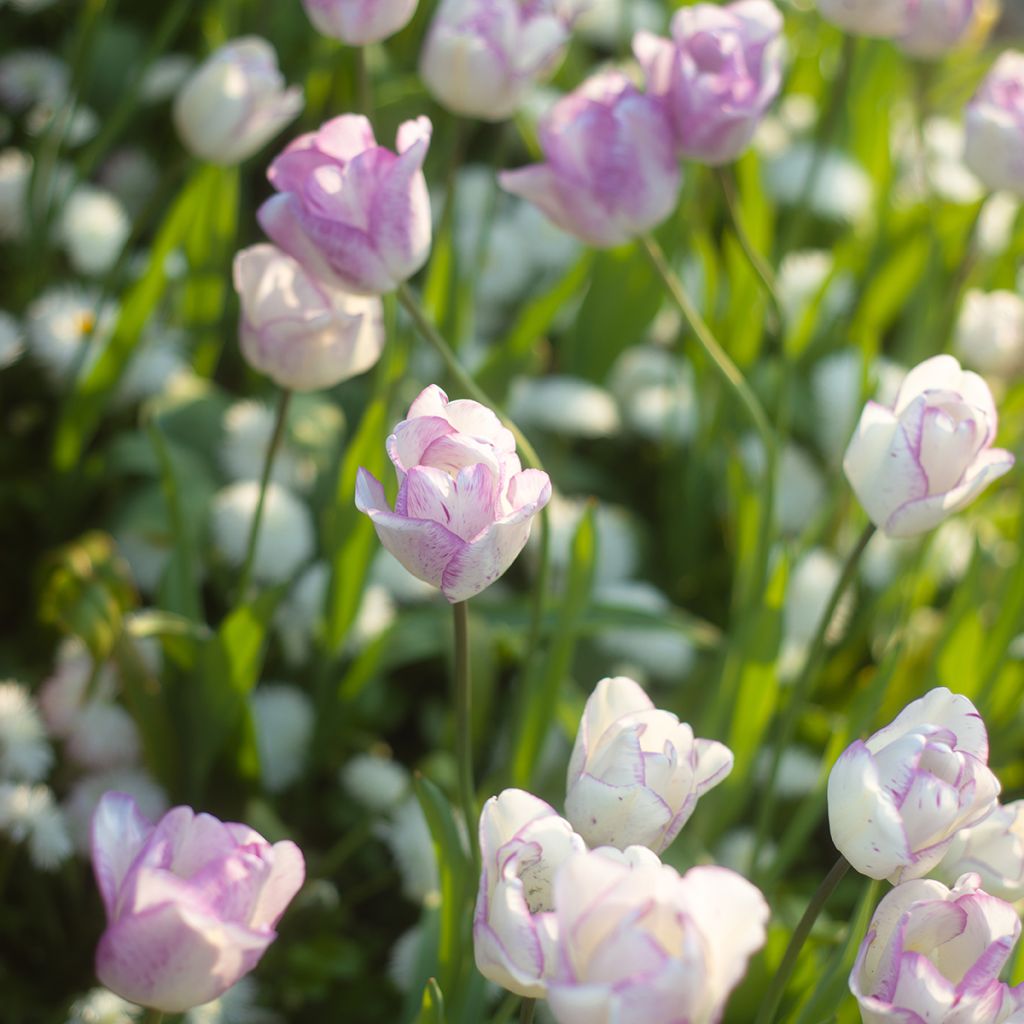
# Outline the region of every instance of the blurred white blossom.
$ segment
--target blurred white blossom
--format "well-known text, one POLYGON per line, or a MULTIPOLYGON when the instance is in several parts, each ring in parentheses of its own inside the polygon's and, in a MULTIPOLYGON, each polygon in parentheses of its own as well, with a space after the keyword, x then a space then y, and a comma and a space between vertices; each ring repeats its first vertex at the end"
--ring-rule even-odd
POLYGON ((67 252, 71 264, 75 271, 86 276, 99 276, 112 268, 130 234, 131 226, 127 212, 118 198, 106 190, 90 185, 79 185, 72 192, 62 209, 57 229, 59 238, 67 252))
POLYGON ((51 287, 29 305, 26 318, 29 351, 56 384, 63 383, 79 361, 84 370, 90 367, 105 344, 116 318, 116 308, 112 301, 103 298, 98 290, 75 285, 57 285, 51 287))
POLYGON ((608 387, 621 407, 623 419, 628 427, 640 435, 654 441, 686 442, 692 439, 698 424, 698 408, 692 367, 688 362, 656 345, 636 345, 626 349, 615 362, 609 376, 608 387))
POLYGON ((104 988, 95 988, 72 1004, 66 1024, 133 1024, 141 1018, 142 1008, 130 1003, 104 988))
POLYGON ((62 812, 55 802, 53 793, 48 786, 0 782, 0 832, 17 844, 25 844, 32 864, 41 871, 53 871, 72 855, 73 847, 62 812))
POLYGON ((180 88, 195 66, 195 61, 192 56, 182 53, 166 53, 153 60, 146 69, 139 86, 139 97, 142 102, 155 104, 171 98, 180 88))
POLYGON ((1024 369, 1024 300, 1016 293, 1004 290, 989 292, 972 289, 965 294, 956 327, 955 350, 965 365, 985 375, 997 378, 1008 378, 1024 369))
MULTIPOLYGON (((873 188, 871 179, 864 169, 848 155, 836 150, 830 150, 821 157, 808 203, 815 214, 825 219, 854 224, 863 220, 870 214, 873 197, 873 188)), ((804 185, 809 176, 814 158, 814 147, 808 143, 800 142, 766 159, 764 179, 767 190, 780 204, 797 205, 802 202, 804 185)))
MULTIPOLYGON (((261 478, 267 450, 273 433, 276 415, 272 408, 259 401, 243 400, 230 405, 224 416, 224 437, 219 453, 219 461, 229 480, 257 480, 261 478)), ((287 427, 275 457, 271 477, 273 482, 290 489, 305 492, 312 486, 316 468, 308 460, 304 460, 289 442, 287 427)))
POLYGON ((280 683, 261 683, 253 692, 250 699, 262 780, 266 789, 273 793, 280 792, 299 779, 305 770, 315 722, 315 714, 312 702, 306 693, 294 686, 280 683))
POLYGON ((590 439, 614 435, 620 427, 618 411, 614 400, 608 392, 597 385, 579 378, 565 375, 551 375, 546 377, 516 378, 511 385, 508 402, 509 414, 520 426, 537 428, 568 437, 590 439))
POLYGON ((574 34, 591 44, 611 50, 624 41, 630 40, 637 31, 644 30, 659 33, 666 28, 666 14, 661 5, 653 0, 587 0, 581 5, 582 11, 573 23, 574 34))
POLYGON ((99 172, 99 181, 104 187, 117 196, 131 216, 140 213, 159 185, 160 174, 158 165, 150 154, 139 146, 128 145, 117 149, 105 160, 99 172))
MULTIPOLYGON (((826 498, 826 489, 822 474, 806 451, 797 445, 790 443, 784 446, 777 459, 775 487, 774 512, 779 528, 784 534, 799 535, 820 512, 826 498)), ((741 454, 748 471, 754 478, 761 478, 765 470, 764 450, 759 438, 748 434, 742 441, 741 454)))
POLYGON ((141 755, 141 741, 135 722, 125 709, 116 703, 93 699, 79 709, 65 743, 65 752, 72 762, 82 768, 98 771, 137 764, 141 755))
POLYGON ((388 818, 377 826, 376 833, 388 846, 397 864, 402 881, 402 892, 413 902, 428 906, 437 906, 440 900, 438 865, 428 824, 416 797, 409 797, 392 810, 388 818))
POLYGON ((340 782, 351 797, 372 811, 384 812, 396 807, 409 791, 411 780, 408 770, 390 757, 380 753, 369 752, 353 756, 340 770, 340 782))
POLYGON ((823 452, 837 468, 841 464, 842 456, 850 440, 861 411, 864 369, 861 350, 851 347, 833 353, 816 363, 811 373, 811 382, 816 418, 816 430, 823 452))
POLYGON ((10 52, 0 58, 0 102, 9 110, 16 113, 24 111, 39 103, 44 103, 52 107, 59 105, 67 94, 70 75, 67 64, 49 50, 25 49, 10 52))
POLYGON ((259 992, 255 980, 250 977, 243 977, 217 999, 205 1004, 195 1007, 185 1013, 183 1018, 184 1024, 278 1024, 283 1020, 279 1015, 267 1008, 259 1005, 259 992))
POLYGON ((0 309, 0 371, 16 362, 24 352, 24 333, 21 326, 14 316, 0 309))
POLYGON ((273 622, 282 645, 284 656, 290 665, 300 665, 309 660, 313 650, 313 641, 323 623, 326 596, 330 578, 330 566, 324 562, 316 562, 303 571, 275 612, 273 622))
POLYGON ((0 780, 14 779, 33 782, 45 779, 53 763, 53 753, 37 708, 26 687, 12 680, 0 681, 0 780))
POLYGON ((782 313, 789 326, 797 326, 805 313, 824 290, 817 313, 818 319, 832 319, 849 309, 853 299, 853 282, 848 274, 841 274, 829 281, 834 265, 833 255, 825 250, 802 250, 787 254, 783 259, 777 275, 777 291, 782 313))
POLYGON ((0 241, 21 240, 26 235, 28 227, 28 195, 33 163, 31 156, 22 150, 11 147, 0 151, 0 241))

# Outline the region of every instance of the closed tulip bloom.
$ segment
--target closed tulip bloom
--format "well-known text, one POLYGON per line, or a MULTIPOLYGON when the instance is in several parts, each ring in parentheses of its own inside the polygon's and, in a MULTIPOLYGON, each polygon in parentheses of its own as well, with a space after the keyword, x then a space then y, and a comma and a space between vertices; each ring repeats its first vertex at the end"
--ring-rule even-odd
POLYGON ((237 253, 234 263, 234 283, 241 305, 240 344, 244 357, 257 370, 268 375, 282 388, 303 391, 327 388, 369 369, 377 362, 385 342, 380 298, 373 296, 357 296, 321 282, 309 275, 299 263, 273 245, 259 244, 237 253))
POLYGON ((906 3, 907 13, 904 31, 896 38, 897 46, 911 56, 926 59, 935 59, 943 56, 963 43, 977 24, 985 6, 985 0, 918 0, 906 3))
POLYGON ((1009 471, 1015 462, 1012 453, 992 447, 997 432, 997 414, 990 390, 981 377, 970 371, 963 371, 954 356, 940 355, 919 364, 905 376, 892 410, 871 400, 866 406, 844 456, 843 469, 857 497, 873 523, 891 538, 911 537, 932 529, 948 517, 970 504, 987 485, 1009 471))
POLYGON ((364 469, 358 470, 355 505, 370 516, 381 542, 411 574, 439 588, 451 603, 463 601, 477 594, 503 575, 527 542, 533 518, 550 500, 551 488, 547 473, 533 469, 523 470, 515 450, 515 440, 493 412, 477 402, 466 400, 450 402, 440 387, 429 386, 414 401, 407 416, 387 439, 388 452, 400 482, 394 510, 389 509, 382 484, 364 469))
POLYGON ((749 145, 763 114, 780 92, 783 17, 771 0, 741 0, 728 6, 698 4, 678 10, 671 23, 671 40, 641 31, 634 38, 634 51, 646 75, 648 92, 663 101, 669 113, 679 155, 714 167, 735 160, 749 145))
POLYGON ((110 791, 100 800, 92 824, 92 857, 94 871, 107 914, 107 924, 96 953, 96 971, 101 982, 124 999, 167 1013, 179 1013, 216 998, 254 968, 276 935, 274 926, 304 880, 304 860, 298 848, 287 840, 272 845, 246 825, 222 822, 208 814, 196 814, 188 807, 173 807, 155 825, 143 816, 131 796, 110 791))
POLYGON ((681 177, 671 141, 671 130, 661 105, 651 97, 644 95, 620 72, 608 71, 594 76, 556 104, 539 125, 539 139, 546 162, 499 174, 501 187, 534 203, 554 224, 592 246, 609 247, 625 243, 662 222, 676 207, 681 177))
POLYGON ((417 0, 301 0, 310 20, 318 31, 324 35, 354 46, 363 45, 383 40, 402 29, 411 19, 416 9, 417 0))
POLYGON ((969 169, 991 190, 1006 189, 1024 197, 1024 53, 1017 51, 1005 51, 999 57, 966 108, 965 117, 965 161, 969 169))
POLYGON ((451 112, 494 122, 511 117, 519 108, 530 86, 551 74, 562 59, 569 36, 569 24, 554 0, 442 0, 431 24, 420 57, 420 73, 430 93, 451 112))
POLYGON ((817 0, 818 11, 824 19, 855 35, 883 38, 892 38, 906 32, 908 21, 907 12, 908 0, 817 0))
POLYGON ((482 868, 473 929, 476 964, 483 976, 514 993, 534 999, 546 996, 546 982, 555 968, 556 952, 553 905, 553 879, 558 868, 573 854, 585 851, 583 839, 572 831, 572 826, 543 801, 523 790, 509 789, 485 802, 479 825, 482 868))
POLYGON ((1024 1020, 1024 989, 1003 984, 998 978, 1019 937, 1021 926, 1013 906, 981 890, 977 874, 964 874, 952 890, 934 880, 913 880, 897 886, 878 904, 849 980, 850 990, 857 999, 864 1024, 888 1024, 892 1022, 944 1024, 1018 1024, 1024 1020))
POLYGON ((303 94, 300 86, 286 87, 273 47, 262 38, 250 36, 227 43, 210 56, 184 83, 174 100, 173 117, 180 138, 193 155, 216 164, 230 166, 241 162, 256 152, 299 114, 303 105, 303 94))
POLYGON ((993 895, 1009 901, 1024 899, 1024 800, 1020 800, 1000 806, 981 822, 956 834, 945 855, 934 873, 942 879, 953 880, 968 872, 979 874, 983 888, 993 895))
POLYGON ((940 861, 959 830, 978 824, 996 808, 1000 784, 988 767, 988 740, 984 724, 968 698, 938 687, 906 707, 893 722, 864 741, 857 740, 847 748, 834 765, 828 781, 828 813, 832 838, 837 848, 858 872, 876 879, 886 878, 894 884, 924 876, 940 861))
POLYGON ((621 849, 638 844, 660 853, 670 844, 692 813, 700 796, 724 779, 732 769, 733 757, 729 748, 713 740, 695 739, 691 727, 669 712, 657 709, 638 683, 624 676, 601 680, 586 703, 567 773, 566 816, 590 846, 607 845, 621 849))
POLYGON ((727 999, 744 974, 750 956, 764 945, 769 910, 759 890, 739 875, 720 867, 694 867, 682 877, 645 847, 630 847, 624 852, 603 848, 571 857, 557 873, 554 886, 555 917, 560 948, 556 972, 548 987, 549 1006, 558 1024, 589 1024, 619 1022, 710 1024, 721 1019, 727 999))
POLYGON ((430 253, 431 221, 429 197, 422 169, 431 136, 431 122, 424 117, 401 124, 397 137, 397 153, 377 145, 370 122, 360 115, 342 115, 293 141, 272 163, 267 175, 278 193, 262 204, 256 217, 273 242, 304 266, 311 275, 340 288, 363 294, 382 294, 390 292, 420 269, 430 253))

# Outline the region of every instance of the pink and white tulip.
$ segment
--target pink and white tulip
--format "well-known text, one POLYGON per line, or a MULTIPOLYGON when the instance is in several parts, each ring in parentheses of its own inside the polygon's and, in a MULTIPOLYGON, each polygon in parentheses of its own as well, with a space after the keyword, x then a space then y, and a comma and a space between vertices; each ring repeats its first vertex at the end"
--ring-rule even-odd
POLYGON ((272 845, 246 825, 222 822, 208 814, 196 814, 188 807, 173 807, 155 825, 141 814, 134 800, 125 794, 108 791, 99 802, 92 824, 92 857, 94 871, 107 916, 107 926, 96 951, 96 971, 101 982, 123 999, 167 1013, 179 1013, 216 998, 254 968, 276 935, 274 926, 304 881, 304 860, 298 848, 287 840, 272 845))
POLYGON ((910 537, 926 532, 972 502, 987 485, 1009 471, 1015 462, 1012 453, 992 447, 997 432, 997 416, 992 394, 982 378, 970 371, 963 371, 954 356, 942 355, 928 359, 911 370, 903 381, 892 410, 871 400, 865 407, 843 461, 844 472, 871 521, 889 537, 910 537))
POLYGON ((353 46, 365 45, 383 40, 405 27, 413 17, 417 6, 417 0, 301 0, 310 20, 316 29, 324 35, 353 46))
POLYGON ((726 6, 701 3, 679 9, 671 21, 671 40, 643 31, 634 37, 634 51, 646 75, 648 93, 660 99, 668 110, 679 156, 713 166, 732 162, 747 148, 764 113, 780 91, 782 71, 783 16, 770 0, 742 0, 726 6))
POLYGON ((979 824, 957 833, 934 873, 941 879, 953 880, 968 872, 979 874, 983 888, 993 895, 1009 901, 1017 901, 1024 898, 1024 799, 1000 806, 979 824))
POLYGON ((959 830, 977 825, 996 809, 1000 783, 988 767, 988 740, 984 724, 969 699, 938 687, 906 707, 893 722, 865 740, 855 742, 839 757, 829 777, 827 794, 830 829, 835 845, 857 871, 872 878, 887 879, 894 884, 924 876, 939 863, 959 830))
POLYGON ((234 284, 241 304, 240 343, 243 355, 255 369, 270 376, 280 387, 300 391, 327 388, 369 369, 378 361, 385 342, 381 300, 375 296, 357 296, 321 282, 309 275, 299 263, 273 245, 259 244, 238 252, 234 261, 234 284))
POLYGON ((311 275, 338 288, 362 294, 383 294, 391 291, 421 268, 429 255, 431 240, 431 215, 429 197, 422 167, 430 143, 431 123, 425 116, 402 124, 397 133, 397 154, 377 144, 371 123, 363 116, 346 114, 326 122, 319 130, 296 138, 272 163, 267 175, 278 193, 263 203, 256 216, 273 242, 304 266, 311 275))
POLYGON ((557 969, 548 986, 549 1006, 558 1024, 594 1024, 598 1022, 643 1022, 647 1024, 710 1024, 721 1019, 727 999, 744 974, 750 957, 764 944, 769 910, 759 890, 739 875, 719 867, 694 867, 682 877, 647 848, 631 847, 624 852, 603 848, 571 857, 557 873, 554 885, 555 913, 560 949, 557 969))
POLYGON ((554 224, 596 248, 624 244, 660 223, 675 209, 681 177, 671 141, 671 131, 660 102, 639 92, 623 73, 608 71, 591 77, 572 93, 558 102, 539 124, 539 138, 546 162, 499 174, 501 187, 534 203, 554 224))
POLYGON ((303 106, 303 91, 298 85, 286 88, 273 47, 265 39, 252 36, 231 41, 216 51, 187 79, 175 98, 173 112, 175 126, 184 145, 196 157, 217 164, 228 166, 240 163, 260 149, 285 126, 296 118, 303 106))
POLYGON ((889 892, 877 907, 849 981, 850 990, 857 999, 864 1024, 888 1024, 892 1022, 946 1024, 1019 1024, 1024 1020, 1024 990, 1006 985, 998 977, 1019 937, 1021 926, 1013 907, 981 890, 978 875, 965 873, 951 890, 937 881, 920 879, 903 883, 889 892))
POLYGON ((442 0, 431 24, 420 57, 420 73, 430 93, 450 112, 494 122, 511 117, 519 108, 529 88, 554 72, 563 57, 570 33, 570 24, 554 0, 442 0))
POLYGON ((553 972, 557 954, 553 907, 553 881, 556 871, 571 855, 585 851, 584 841, 556 811, 537 797, 518 789, 509 789, 488 800, 481 815, 479 828, 482 869, 473 926, 475 958, 478 969, 486 978, 523 997, 542 998, 546 995, 546 982, 553 972))
POLYGON ((966 108, 965 115, 965 161, 970 170, 991 190, 1006 189, 1024 197, 1024 53, 1017 51, 1005 51, 999 57, 966 108))
POLYGON ((907 31, 907 0, 817 0, 818 11, 824 19, 854 35, 882 38, 893 38, 907 31))
POLYGON ((394 510, 389 507, 382 484, 364 469, 358 471, 355 500, 358 508, 370 516, 381 542, 411 574, 439 588, 451 603, 464 601, 485 589, 505 572, 526 544, 534 516, 549 502, 552 488, 546 472, 523 468, 515 451, 515 439, 491 410, 473 400, 450 401, 438 386, 429 386, 414 401, 407 416, 387 439, 387 450, 398 475, 399 487, 394 510))
POLYGON ((692 814, 699 797, 723 780, 734 766, 731 750, 714 740, 695 739, 691 727, 668 711, 658 710, 640 686, 627 677, 601 679, 587 702, 571 757, 567 777, 566 816, 590 846, 608 845, 621 849, 634 845, 648 847, 659 854, 669 845, 692 814))
POLYGON ((942 57, 963 43, 976 25, 983 6, 988 6, 986 0, 911 0, 906 4, 907 12, 904 29, 896 39, 897 45, 909 55, 923 59, 934 59, 942 57))

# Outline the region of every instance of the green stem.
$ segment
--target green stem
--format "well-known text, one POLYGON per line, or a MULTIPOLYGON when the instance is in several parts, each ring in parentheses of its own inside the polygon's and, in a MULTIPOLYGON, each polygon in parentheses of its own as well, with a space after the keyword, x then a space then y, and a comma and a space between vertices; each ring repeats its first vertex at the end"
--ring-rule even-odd
POLYGON ((356 89, 358 107, 361 113, 367 117, 371 117, 373 112, 373 100, 372 85, 366 57, 366 46, 356 46, 354 50, 356 89))
POLYGON ((258 536, 263 514, 267 489, 270 481, 274 460, 284 434, 292 392, 286 389, 281 389, 273 431, 266 453, 262 473, 258 499, 249 534, 245 559, 240 577, 238 592, 238 602, 244 602, 250 585, 258 540, 258 536))
POLYGON ((825 904, 849 869, 850 863, 841 856, 825 877, 808 905, 791 938, 777 972, 762 1002, 754 1024, 772 1024, 803 946, 825 904))
POLYGON ((536 1003, 536 999, 523 999, 520 1011, 520 1024, 532 1024, 534 1018, 536 1003))
POLYGON ((472 691, 468 623, 468 603, 463 601, 452 604, 454 631, 455 744, 458 773, 458 786, 461 805, 475 860, 478 860, 475 838, 478 814, 473 776, 472 711, 472 691))
POLYGON ((844 594, 853 579, 861 556, 876 529, 870 522, 865 528, 848 556, 818 624, 799 675, 792 687, 788 703, 782 713, 781 721, 775 732, 775 740, 767 790, 761 802, 756 835, 754 862, 755 866, 774 812, 776 792, 775 783, 783 753, 792 740, 800 713, 809 696, 813 679, 824 657, 829 627, 844 594))
POLYGON ((702 348, 726 384, 744 407, 764 446, 766 456, 770 456, 775 446, 774 433, 762 406, 741 372, 714 336, 710 328, 703 319, 678 277, 671 268, 663 251, 653 236, 647 235, 640 239, 655 269, 661 278, 669 294, 696 336, 702 348))
POLYGON ((164 1016, 162 1012, 151 1008, 146 1010, 141 1022, 141 1024, 160 1024, 164 1016))

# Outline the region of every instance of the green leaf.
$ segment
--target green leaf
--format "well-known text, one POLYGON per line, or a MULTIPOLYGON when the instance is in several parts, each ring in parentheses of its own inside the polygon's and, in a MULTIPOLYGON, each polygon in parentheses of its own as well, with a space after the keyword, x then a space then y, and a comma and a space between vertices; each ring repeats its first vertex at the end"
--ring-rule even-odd
POLYGON ((430 977, 424 989, 420 1012, 416 1024, 445 1024, 446 1019, 442 992, 435 979, 430 977))

